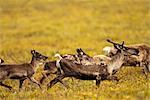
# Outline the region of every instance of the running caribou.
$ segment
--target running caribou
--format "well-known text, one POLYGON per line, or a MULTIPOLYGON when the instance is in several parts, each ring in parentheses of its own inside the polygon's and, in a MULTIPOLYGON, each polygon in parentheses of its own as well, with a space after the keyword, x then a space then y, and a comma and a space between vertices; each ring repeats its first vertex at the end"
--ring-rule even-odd
POLYGON ((19 65, 15 64, 6 64, 0 65, 0 85, 7 88, 11 90, 12 88, 13 87, 4 84, 3 81, 7 79, 14 79, 19 80, 19 91, 22 87, 22 83, 23 85, 24 80, 28 79, 32 82, 36 84, 41 88, 39 83, 33 78, 33 75, 36 71, 38 67, 39 66, 45 62, 45 61, 48 57, 45 56, 41 54, 34 50, 31 50, 32 58, 31 62, 30 63, 20 64, 19 65))
MULTIPOLYGON (((138 50, 139 52, 137 56, 133 55, 135 56, 132 55, 128 56, 124 64, 122 65, 129 66, 140 66, 144 67, 144 73, 147 78, 148 76, 148 75, 150 72, 150 46, 149 46, 145 44, 136 44, 134 45, 130 45, 126 46, 129 48, 133 48, 138 50)), ((116 48, 112 47, 106 47, 103 49, 106 53, 107 51, 107 56, 110 57, 114 56, 117 50, 116 48)))
MULTIPOLYGON (((83 64, 87 64, 85 63, 85 59, 88 60, 90 59, 90 56, 85 53, 81 48, 77 48, 76 50, 77 54, 72 54, 58 55, 57 54, 54 56, 58 56, 64 59, 67 59, 73 61, 73 63, 85 65, 83 64)), ((60 73, 56 70, 60 70, 56 67, 56 61, 54 60, 55 61, 50 61, 45 63, 44 68, 44 73, 41 74, 43 75, 41 79, 40 80, 41 85, 42 84, 44 80, 52 74, 58 74, 60 73)))
POLYGON ((115 72, 117 72, 121 67, 125 60, 123 59, 126 59, 126 55, 137 55, 139 53, 137 49, 125 47, 124 45, 124 41, 122 44, 116 44, 113 42, 109 40, 106 40, 111 43, 112 43, 117 50, 116 54, 114 55, 108 63, 107 65, 85 65, 74 63, 74 62, 70 60, 64 59, 59 55, 56 55, 60 58, 56 61, 56 65, 60 70, 60 74, 55 78, 47 84, 47 88, 51 88, 53 86, 58 82, 65 78, 66 77, 73 77, 77 79, 86 80, 96 80, 96 85, 99 86, 101 81, 106 80, 118 80, 116 76, 114 76, 115 72))
MULTIPOLYGON (((59 56, 59 58, 67 59, 73 61, 73 63, 84 65, 102 65, 100 64, 105 65, 108 61, 109 59, 110 61, 110 57, 108 57, 104 55, 97 55, 93 57, 90 56, 84 52, 81 48, 77 48, 76 50, 77 54, 69 54, 61 55, 57 54, 59 55, 56 54, 55 56, 59 56)), ((40 80, 41 85, 45 79, 52 74, 58 74, 57 68, 56 65, 56 61, 51 61, 47 62, 44 66, 44 73, 41 74, 43 75, 42 78, 40 80)))

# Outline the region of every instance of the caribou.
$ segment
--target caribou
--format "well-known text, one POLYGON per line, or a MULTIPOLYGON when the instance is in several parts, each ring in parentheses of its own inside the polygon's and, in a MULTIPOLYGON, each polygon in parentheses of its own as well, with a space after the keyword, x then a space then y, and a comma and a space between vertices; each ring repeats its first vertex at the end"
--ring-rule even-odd
MULTIPOLYGON (((144 67, 144 73, 147 78, 148 76, 148 75, 150 72, 150 46, 149 46, 145 44, 136 44, 132 45, 127 45, 128 48, 133 48, 139 50, 139 54, 137 56, 133 55, 135 56, 132 55, 128 56, 126 60, 123 65, 126 66, 140 66, 144 67)), ((117 49, 113 47, 106 47, 102 50, 107 53, 106 56, 110 57, 114 56, 117 51, 117 49)))
POLYGON ((11 90, 12 88, 13 87, 4 84, 3 81, 7 79, 11 79, 15 80, 13 79, 19 80, 19 91, 22 87, 22 83, 23 85, 24 80, 28 79, 32 82, 36 84, 41 88, 40 84, 35 80, 33 76, 39 66, 45 62, 45 61, 48 57, 45 56, 41 54, 34 50, 31 50, 32 58, 32 59, 30 63, 20 64, 16 65, 18 64, 6 64, 0 65, 0 85, 11 90))
POLYGON ((48 89, 55 85, 57 82, 61 81, 66 77, 73 77, 77 79, 86 80, 96 80, 96 85, 99 86, 101 81, 106 80, 117 80, 118 82, 118 78, 115 76, 114 75, 121 67, 124 62, 124 60, 126 57, 126 55, 137 55, 139 53, 137 49, 125 47, 124 45, 124 41, 122 44, 116 44, 113 42, 109 40, 106 40, 111 43, 112 43, 117 50, 116 54, 114 55, 108 63, 107 65, 85 65, 73 63, 73 61, 65 59, 64 59, 59 55, 56 56, 60 58, 55 62, 57 63, 56 65, 60 70, 60 74, 46 85, 48 89))
MULTIPOLYGON (((93 57, 90 56, 86 53, 80 48, 77 48, 76 50, 77 54, 67 54, 63 55, 55 54, 56 58, 58 56, 60 58, 67 59, 73 61, 73 63, 77 64, 86 65, 84 66, 89 65, 99 65, 103 64, 101 65, 106 65, 106 61, 107 63, 109 59, 110 60, 111 58, 104 55, 96 55, 93 57)), ((56 65, 56 61, 48 61, 50 62, 46 62, 46 64, 44 66, 44 73, 41 74, 43 75, 42 78, 40 80, 41 85, 42 84, 44 80, 52 74, 56 74, 57 75, 58 73, 56 65)))
POLYGON ((105 55, 96 55, 92 57, 87 54, 80 48, 80 51, 78 51, 78 55, 80 63, 80 64, 85 65, 106 65, 109 60, 111 60, 111 58, 105 55))
MULTIPOLYGON (((40 80, 40 84, 43 84, 44 80, 50 76, 52 74, 57 74, 55 75, 59 74, 57 70, 59 70, 56 66, 56 61, 54 60, 55 61, 50 61, 45 63, 43 70, 44 70, 44 73, 41 74, 43 75, 42 78, 40 80)), ((77 61, 77 56, 73 54, 66 54, 64 55, 60 55, 60 57, 63 57, 61 58, 66 59, 74 61, 74 63, 80 63, 78 62, 77 61)), ((54 55, 57 56, 57 54, 54 55)))
MULTIPOLYGON (((77 48, 76 50, 77 54, 65 54, 63 55, 55 54, 55 57, 59 56, 59 58, 61 58, 73 61, 73 63, 80 64, 84 64, 84 61, 82 61, 84 57, 84 59, 87 58, 87 59, 91 57, 85 53, 81 48, 77 48)), ((56 65, 56 61, 54 60, 55 61, 50 61, 45 63, 44 68, 44 73, 41 74, 43 75, 41 79, 40 78, 40 83, 43 84, 43 81, 47 78, 52 74, 57 74, 55 75, 59 74, 59 71, 56 70, 59 70, 56 65)))
POLYGON ((40 80, 40 84, 43 84, 44 80, 50 76, 52 74, 58 74, 57 71, 58 73, 56 65, 56 61, 48 61, 50 62, 46 62, 43 69, 45 71, 43 72, 42 73, 42 78, 40 80))
MULTIPOLYGON (((132 54, 130 57, 129 55, 123 65, 124 66, 140 66, 140 62, 138 60, 136 56, 132 56, 132 54)), ((103 52, 106 54, 104 55, 110 58, 113 56, 114 56, 114 55, 117 51, 113 46, 111 47, 107 46, 103 48, 103 52)))

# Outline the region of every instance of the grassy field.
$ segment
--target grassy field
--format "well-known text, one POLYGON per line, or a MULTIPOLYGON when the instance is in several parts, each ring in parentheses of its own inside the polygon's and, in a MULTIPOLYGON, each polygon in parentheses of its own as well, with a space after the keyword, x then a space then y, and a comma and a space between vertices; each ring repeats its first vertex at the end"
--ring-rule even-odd
MULTIPOLYGON (((150 45, 150 1, 148 0, 34 0, 0 0, 0 57, 4 59, 6 63, 22 63, 29 62, 31 59, 30 49, 34 49, 50 57, 50 59, 56 59, 53 57, 56 52, 60 52, 61 54, 70 53, 75 53, 75 49, 79 47, 83 48, 88 54, 92 56, 98 54, 102 54, 102 48, 110 44, 105 41, 108 37, 116 41, 120 42, 124 40, 126 44, 145 43, 150 45)), ((21 92, 18 92, 18 81, 14 81, 6 80, 5 83, 13 86, 14 90, 10 91, 0 86, 0 99, 32 99, 67 100, 82 100, 84 99, 93 100, 97 99, 102 100, 110 100, 114 99, 121 100, 148 100, 150 97, 150 82, 146 80, 142 72, 142 68, 124 67, 116 74, 120 80, 119 82, 104 81, 98 89, 93 81, 84 81, 67 79, 63 80, 71 87, 69 89, 65 89, 61 84, 58 84, 52 88, 47 91, 46 88, 47 80, 42 86, 42 90, 38 89, 38 87, 30 82, 26 81, 23 88, 21 92)), ((35 75, 36 79, 39 80, 41 76, 41 72, 42 68, 41 67, 35 75)), ((51 79, 56 76, 52 76, 51 79)))

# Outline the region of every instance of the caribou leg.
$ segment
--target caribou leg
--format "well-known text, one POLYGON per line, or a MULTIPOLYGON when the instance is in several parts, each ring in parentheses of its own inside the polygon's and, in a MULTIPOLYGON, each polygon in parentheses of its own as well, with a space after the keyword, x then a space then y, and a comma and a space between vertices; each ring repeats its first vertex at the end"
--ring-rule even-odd
POLYGON ((150 67, 150 65, 147 64, 149 63, 142 62, 142 64, 144 68, 143 72, 144 72, 146 78, 148 78, 148 74, 150 73, 149 65, 150 67))
POLYGON ((96 80, 96 86, 100 87, 99 86, 101 81, 101 76, 99 75, 97 75, 96 80))
POLYGON ((49 81, 51 82, 47 84, 47 89, 48 89, 55 85, 57 82, 61 82, 63 84, 61 80, 66 77, 64 76, 66 75, 61 74, 63 75, 60 75, 55 78, 51 81, 49 81))
POLYGON ((69 86, 65 83, 67 82, 62 82, 62 80, 58 80, 64 87, 69 88, 69 86))
POLYGON ((43 76, 40 80, 40 84, 42 84, 45 79, 46 78, 51 74, 49 73, 44 74, 42 73, 43 76))
POLYGON ((145 66, 144 69, 144 74, 147 79, 149 78, 149 75, 150 71, 149 71, 147 66, 145 66))
POLYGON ((28 77, 30 81, 38 85, 41 90, 41 87, 37 80, 36 80, 32 77, 28 77))
POLYGON ((22 86, 23 83, 25 79, 20 79, 19 82, 19 92, 21 90, 22 86))
POLYGON ((109 76, 108 75, 107 80, 114 80, 112 81, 116 80, 114 81, 119 81, 118 77, 114 76, 109 76))
POLYGON ((12 88, 12 87, 4 84, 1 82, 0 81, 0 85, 9 89, 10 91, 12 88))

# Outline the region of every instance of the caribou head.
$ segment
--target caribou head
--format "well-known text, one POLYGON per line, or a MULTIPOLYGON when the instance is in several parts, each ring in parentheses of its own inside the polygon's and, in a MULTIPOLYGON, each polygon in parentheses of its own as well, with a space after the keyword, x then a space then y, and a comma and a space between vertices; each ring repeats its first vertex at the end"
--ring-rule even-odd
MULTIPOLYGON (((125 54, 123 55, 138 55, 139 54, 139 50, 138 49, 126 47, 124 44, 124 40, 121 44, 111 41, 110 39, 107 39, 107 43, 108 42, 114 45, 114 48, 117 50, 116 55, 118 52, 123 53, 125 54)), ((115 55, 115 54, 114 53, 114 55, 115 55)))

